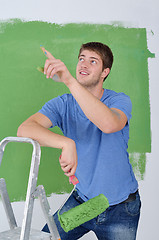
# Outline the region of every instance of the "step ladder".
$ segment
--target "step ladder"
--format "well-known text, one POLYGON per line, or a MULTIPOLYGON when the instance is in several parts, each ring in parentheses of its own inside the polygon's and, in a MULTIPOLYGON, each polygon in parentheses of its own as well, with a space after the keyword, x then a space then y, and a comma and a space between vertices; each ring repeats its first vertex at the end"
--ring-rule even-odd
POLYGON ((46 196, 45 191, 43 186, 37 186, 37 180, 39 168, 41 153, 41 149, 39 143, 29 138, 15 137, 5 137, 0 143, 0 166, 5 148, 5 146, 10 142, 20 142, 29 143, 33 145, 33 149, 32 156, 30 171, 28 183, 26 198, 24 210, 24 215, 22 223, 22 227, 18 227, 16 221, 11 204, 9 198, 5 181, 2 177, 0 180, 0 194, 5 211, 8 221, 10 229, 6 231, 0 233, 0 240, 51 240, 61 240, 54 220, 51 214, 51 210, 46 196), (33 210, 34 200, 37 196, 40 201, 40 204, 50 231, 50 233, 46 233, 38 230, 31 229, 31 223, 33 210))

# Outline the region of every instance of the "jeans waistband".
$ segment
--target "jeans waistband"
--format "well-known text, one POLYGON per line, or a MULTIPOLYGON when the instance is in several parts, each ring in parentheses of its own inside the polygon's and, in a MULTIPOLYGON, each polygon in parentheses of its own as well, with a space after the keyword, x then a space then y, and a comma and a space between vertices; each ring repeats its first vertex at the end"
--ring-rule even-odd
MULTIPOLYGON (((129 195, 127 199, 120 203, 119 204, 131 202, 135 200, 136 200, 136 194, 138 193, 138 189, 136 192, 129 195)), ((77 194, 79 193, 75 190, 73 193, 74 198, 80 203, 80 204, 86 202, 77 194)))
POLYGON ((128 198, 119 204, 125 203, 128 203, 133 201, 136 200, 136 194, 138 193, 138 189, 135 193, 130 194, 128 198))

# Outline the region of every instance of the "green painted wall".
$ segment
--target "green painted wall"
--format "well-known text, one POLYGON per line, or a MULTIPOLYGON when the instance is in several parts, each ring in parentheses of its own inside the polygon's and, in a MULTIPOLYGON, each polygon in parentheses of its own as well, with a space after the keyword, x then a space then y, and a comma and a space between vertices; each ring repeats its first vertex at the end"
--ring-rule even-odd
MULTIPOLYGON (((59 25, 42 22, 23 22, 18 19, 14 19, 7 22, 0 22, 0 95, 0 107, 1 111, 0 118, 0 140, 7 136, 16 136, 18 126, 27 118, 39 110, 45 102, 68 91, 66 87, 61 83, 53 82, 51 79, 47 80, 44 75, 36 70, 36 66, 43 66, 45 61, 45 57, 39 48, 41 44, 58 58, 64 61, 73 76, 75 76, 75 70, 77 61, 78 51, 82 43, 89 41, 100 41, 109 45, 114 53, 114 65, 111 73, 104 86, 113 90, 124 92, 130 96, 133 104, 132 120, 131 121, 129 147, 130 159, 136 173, 143 179, 145 170, 146 159, 145 153, 151 151, 150 109, 149 96, 148 57, 155 57, 147 49, 146 29, 132 28, 125 28, 121 26, 89 24, 75 24, 59 25)), ((23 200, 25 196, 26 190, 32 151, 32 146, 28 144, 14 143, 10 143, 6 148, 2 163, 0 170, 0 177, 5 177, 7 184, 9 193, 12 201, 17 200, 23 200)), ((43 148, 39 174, 38 184, 43 184, 48 195, 53 192, 58 193, 70 191, 72 187, 68 183, 68 179, 64 175, 59 165, 58 160, 60 153, 58 149, 43 148)), ((58 129, 54 128, 56 132, 60 133, 58 129)))

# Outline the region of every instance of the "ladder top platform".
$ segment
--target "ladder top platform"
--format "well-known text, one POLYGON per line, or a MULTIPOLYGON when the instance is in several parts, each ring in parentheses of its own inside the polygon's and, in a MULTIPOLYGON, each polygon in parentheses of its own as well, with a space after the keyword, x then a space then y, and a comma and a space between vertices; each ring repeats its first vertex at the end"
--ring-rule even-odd
MULTIPOLYGON (((22 228, 18 227, 12 230, 5 231, 0 233, 0 240, 18 240, 20 239, 21 229, 22 228)), ((30 234, 29 240, 49 240, 51 239, 51 235, 48 233, 43 232, 38 230, 31 229, 30 234)))

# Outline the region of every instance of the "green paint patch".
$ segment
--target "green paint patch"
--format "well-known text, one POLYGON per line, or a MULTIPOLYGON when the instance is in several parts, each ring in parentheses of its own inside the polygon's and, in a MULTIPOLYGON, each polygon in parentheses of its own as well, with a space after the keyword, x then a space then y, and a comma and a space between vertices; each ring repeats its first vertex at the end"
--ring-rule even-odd
MULTIPOLYGON (((98 24, 72 24, 60 25, 36 21, 30 22, 23 22, 18 19, 0 23, 0 59, 1 67, 0 76, 1 82, 0 93, 1 99, 0 106, 1 110, 0 121, 1 129, 0 140, 7 136, 16 136, 18 126, 27 118, 36 112, 43 106, 45 102, 61 94, 68 92, 68 89, 61 83, 57 83, 51 80, 46 79, 44 75, 36 70, 38 66, 43 66, 46 58, 39 48, 41 44, 56 57, 64 61, 73 76, 75 76, 75 70, 77 61, 78 51, 82 43, 90 41, 100 41, 110 46, 114 54, 114 64, 110 75, 104 84, 104 88, 109 88, 119 92, 124 92, 130 96, 133 104, 132 117, 131 121, 129 146, 130 160, 133 166, 135 172, 139 179, 144 179, 146 160, 146 153, 151 151, 150 107, 149 92, 148 57, 155 57, 147 48, 146 29, 134 28, 124 28, 123 26, 98 24)), ((26 191, 30 164, 31 159, 32 147, 25 144, 14 143, 7 146, 0 170, 0 177, 5 177, 10 195, 12 201, 24 199, 26 191)), ((67 192, 72 188, 60 168, 58 160, 60 155, 60 151, 56 149, 46 148, 42 148, 42 155, 39 174, 38 184, 43 184, 47 194, 67 192)), ((61 133, 56 127, 55 132, 61 133)))

